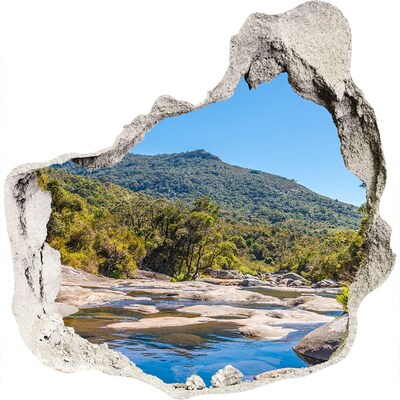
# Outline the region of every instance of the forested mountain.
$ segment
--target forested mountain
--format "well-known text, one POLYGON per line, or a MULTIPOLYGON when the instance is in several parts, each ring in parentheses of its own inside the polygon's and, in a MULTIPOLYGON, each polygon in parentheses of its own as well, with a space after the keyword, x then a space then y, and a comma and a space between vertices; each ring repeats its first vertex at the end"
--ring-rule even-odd
POLYGON ((136 268, 144 268, 170 275, 174 280, 193 279, 210 269, 233 269, 252 274, 280 270, 293 271, 313 281, 331 278, 351 283, 364 257, 364 232, 366 221, 365 216, 359 230, 337 229, 316 235, 273 225, 269 226, 230 221, 221 215, 219 205, 208 197, 201 197, 191 202, 156 198, 129 190, 109 182, 105 183, 70 173, 62 169, 41 169, 37 173, 39 186, 50 193, 52 198, 52 212, 47 227, 47 242, 54 248, 60 251, 62 264, 117 278, 131 277, 136 268))
POLYGON ((127 154, 122 161, 112 167, 91 171, 70 162, 55 168, 63 168, 73 173, 104 182, 112 182, 128 189, 155 197, 173 200, 183 200, 189 203, 207 195, 220 206, 222 215, 231 222, 241 222, 245 224, 275 226, 285 227, 291 230, 313 233, 325 233, 332 229, 359 229, 361 214, 356 207, 318 194, 289 179, 263 172, 231 165, 204 150, 197 150, 189 152, 151 156, 127 154))

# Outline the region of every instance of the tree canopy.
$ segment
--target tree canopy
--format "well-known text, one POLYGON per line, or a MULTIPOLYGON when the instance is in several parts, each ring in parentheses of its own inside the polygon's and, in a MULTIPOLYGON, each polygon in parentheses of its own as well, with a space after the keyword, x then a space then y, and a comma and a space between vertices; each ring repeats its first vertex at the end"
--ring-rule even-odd
POLYGON ((235 269, 247 273, 270 272, 278 270, 294 271, 314 282, 328 277, 350 283, 364 259, 364 241, 365 217, 358 230, 337 228, 316 234, 277 224, 250 223, 246 221, 235 221, 221 211, 222 207, 210 196, 202 196, 190 202, 182 200, 169 200, 131 191, 115 184, 72 174, 62 169, 42 169, 37 172, 40 187, 52 195, 52 212, 47 227, 48 231, 47 242, 61 253, 62 263, 91 272, 118 278, 132 277, 136 268, 143 268, 169 275, 175 280, 194 279, 211 269, 235 269))
POLYGON ((216 156, 201 149, 184 153, 163 154, 152 156, 132 154, 127 154, 122 161, 112 167, 94 170, 89 170, 70 162, 55 167, 65 169, 73 173, 106 183, 111 182, 136 192, 146 194, 158 198, 165 198, 171 200, 181 200, 189 204, 204 196, 210 197, 220 206, 222 216, 232 222, 241 222, 245 224, 287 227, 291 230, 301 231, 314 234, 323 233, 336 228, 358 229, 362 215, 356 207, 318 194, 297 183, 293 180, 260 171, 234 166, 222 161, 216 156))

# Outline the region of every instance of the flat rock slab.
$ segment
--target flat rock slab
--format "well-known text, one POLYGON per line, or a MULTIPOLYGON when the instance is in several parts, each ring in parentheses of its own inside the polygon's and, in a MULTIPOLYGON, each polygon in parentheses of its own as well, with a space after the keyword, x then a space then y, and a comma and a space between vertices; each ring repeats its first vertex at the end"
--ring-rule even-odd
POLYGON ((259 325, 250 325, 244 326, 239 328, 239 332, 243 335, 249 338, 255 339, 259 339, 271 341, 284 339, 290 333, 295 331, 295 329, 285 328, 277 326, 259 325))
POLYGON ((334 317, 324 315, 300 309, 276 310, 266 310, 237 307, 222 305, 197 305, 180 308, 176 311, 182 312, 199 314, 204 317, 209 317, 219 321, 228 321, 232 323, 244 326, 247 325, 253 325, 265 324, 279 326, 291 324, 310 324, 327 323, 332 321, 334 317), (224 317, 237 317, 237 319, 222 320, 224 317))
POLYGON ((201 315, 201 316, 217 318, 218 317, 230 317, 245 318, 249 318, 256 314, 259 310, 247 308, 237 307, 225 305, 196 305, 192 306, 183 307, 176 310, 179 312, 192 313, 201 315))
POLYGON ((206 287, 198 288, 203 290, 190 291, 184 290, 178 294, 180 298, 190 299, 202 301, 219 301, 242 302, 255 302, 255 301, 272 304, 280 304, 280 300, 276 297, 268 296, 244 290, 231 286, 218 287, 216 288, 213 284, 211 289, 206 287))
POLYGON ((57 302, 61 303, 65 303, 79 308, 87 308, 85 307, 100 305, 110 301, 116 300, 133 299, 122 292, 121 292, 104 289, 94 290, 89 288, 85 288, 80 286, 66 286, 62 285, 57 297, 57 302))
POLYGON ((159 311, 155 306, 149 305, 135 304, 133 305, 125 306, 122 308, 126 309, 142 313, 147 314, 154 314, 159 313, 159 311))
POLYGON ((284 304, 291 307, 296 307, 304 310, 316 312, 338 312, 343 311, 342 306, 337 302, 336 298, 314 295, 310 294, 291 299, 287 299, 283 300, 284 304))
POLYGON ((62 279, 61 284, 64 285, 74 285, 96 287, 102 287, 107 286, 110 281, 110 278, 105 277, 101 275, 97 275, 75 268, 68 266, 62 265, 61 270, 61 275, 62 279))
POLYGON ((289 325, 303 325, 325 323, 331 322, 335 317, 327 316, 304 310, 297 309, 291 310, 276 310, 270 311, 229 306, 209 305, 196 305, 194 306, 184 307, 176 310, 182 312, 199 314, 203 317, 207 317, 218 322, 228 322, 239 326, 238 331, 243 335, 249 338, 267 340, 279 340, 284 338, 290 333, 295 331, 295 329, 286 327, 289 325), (230 319, 223 319, 230 316, 230 319))
POLYGON ((210 318, 202 317, 186 318, 188 317, 161 317, 159 318, 155 318, 141 319, 137 321, 129 322, 121 322, 107 325, 107 328, 118 329, 136 330, 145 329, 160 328, 175 327, 191 325, 200 324, 214 321, 210 318))

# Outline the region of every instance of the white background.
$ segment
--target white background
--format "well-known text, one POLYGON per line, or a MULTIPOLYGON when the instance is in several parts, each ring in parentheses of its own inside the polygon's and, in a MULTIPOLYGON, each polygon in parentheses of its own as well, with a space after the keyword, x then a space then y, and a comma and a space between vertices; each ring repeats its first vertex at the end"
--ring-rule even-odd
MULTIPOLYGON (((141 113, 148 113, 155 98, 162 94, 197 103, 204 99, 207 91, 218 83, 228 66, 229 40, 239 29, 247 16, 252 12, 277 13, 286 11, 301 3, 287 0, 243 1, 148 1, 144 2, 87 0, 51 1, 9 1, 1 1, 0 22, 1 58, 1 181, 12 168, 24 163, 45 161, 65 153, 86 153, 109 146, 124 125, 141 113)), ((387 282, 364 300, 359 312, 358 334, 350 355, 342 362, 310 377, 280 382, 237 395, 217 395, 212 399, 290 399, 304 397, 311 399, 369 398, 399 399, 400 356, 399 345, 400 332, 399 265, 387 282)), ((396 38, 400 33, 396 1, 364 1, 334 0, 333 4, 340 8, 350 23, 353 35, 352 76, 376 112, 388 169, 388 181, 381 205, 381 215, 393 228, 392 247, 399 254, 399 170, 398 121, 400 109, 399 94, 399 47, 396 38)), ((13 286, 13 270, 8 239, 4 224, 4 211, 1 209, 1 261, 0 265, 1 335, 1 399, 29 398, 34 400, 131 398, 166 399, 166 395, 150 386, 132 379, 111 377, 96 371, 65 374, 43 366, 30 352, 21 340, 11 309, 13 286)))

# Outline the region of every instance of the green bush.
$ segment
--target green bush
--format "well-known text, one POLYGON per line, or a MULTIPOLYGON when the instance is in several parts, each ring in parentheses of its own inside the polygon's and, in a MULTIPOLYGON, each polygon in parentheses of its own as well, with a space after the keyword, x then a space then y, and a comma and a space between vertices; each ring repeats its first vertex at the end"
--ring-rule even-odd
POLYGON ((342 305, 343 309, 343 310, 346 314, 348 311, 348 300, 349 292, 348 287, 344 286, 342 289, 342 293, 338 295, 337 296, 336 298, 338 302, 342 305))
POLYGON ((44 169, 37 172, 39 186, 50 193, 52 198, 52 212, 47 227, 47 242, 54 248, 60 251, 62 263, 93 273, 99 273, 116 278, 133 278, 138 267, 169 275, 174 282, 196 279, 210 269, 238 270, 245 274, 257 275, 278 271, 294 271, 314 282, 327 278, 351 283, 365 257, 364 233, 367 220, 365 218, 358 231, 350 229, 335 229, 320 233, 310 234, 307 229, 298 230, 294 221, 289 219, 286 226, 262 224, 258 219, 244 222, 237 218, 232 219, 207 195, 191 203, 155 198, 128 190, 111 183, 106 183, 71 174, 61 169, 44 169))

